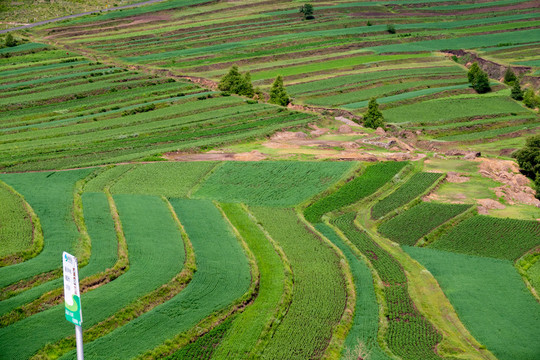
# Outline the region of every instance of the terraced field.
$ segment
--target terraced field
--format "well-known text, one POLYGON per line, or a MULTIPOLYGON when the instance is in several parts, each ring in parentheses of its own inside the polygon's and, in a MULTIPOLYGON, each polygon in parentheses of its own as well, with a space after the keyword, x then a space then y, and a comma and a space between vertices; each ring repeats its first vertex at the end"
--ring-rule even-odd
MULTIPOLYGON (((86 359, 404 359, 529 360, 539 358, 540 286, 540 215, 528 182, 508 159, 474 159, 480 152, 507 158, 540 128, 539 111, 511 98, 511 86, 502 82, 507 66, 513 69, 524 89, 540 85, 540 14, 536 0, 475 0, 313 1, 313 20, 299 11, 302 2, 250 0, 246 1, 168 0, 140 7, 79 17, 13 33, 15 47, 3 33, 0 39, 0 359, 74 359, 73 326, 64 320, 60 253, 67 250, 79 257, 86 359), (253 82, 255 96, 241 96, 220 90, 219 81, 234 64, 253 82), (467 70, 476 60, 487 73, 492 91, 478 95, 468 83, 467 70), (384 130, 360 127, 369 99, 376 98, 385 119, 384 130), (271 84, 281 75, 291 102, 288 107, 270 104, 271 84)), ((25 2, 0 5, 0 21, 37 21, 25 2), (12 13, 15 6, 29 11, 12 13)), ((69 11, 103 3, 95 1, 69 5, 69 11)), ((68 8, 62 1, 49 6, 51 12, 68 8)))

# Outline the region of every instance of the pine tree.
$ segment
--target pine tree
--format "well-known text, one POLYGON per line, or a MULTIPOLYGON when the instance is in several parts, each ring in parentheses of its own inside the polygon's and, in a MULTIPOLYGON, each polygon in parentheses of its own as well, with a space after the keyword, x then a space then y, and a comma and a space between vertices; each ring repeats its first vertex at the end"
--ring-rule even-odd
POLYGON ((219 90, 228 92, 233 93, 238 93, 238 90, 242 87, 243 79, 236 65, 233 65, 227 74, 223 76, 218 86, 219 90))
POLYGON ((479 67, 477 62, 474 62, 471 66, 468 72, 468 82, 472 84, 477 75, 477 73, 481 71, 480 67, 479 67))
POLYGON ((275 104, 277 104, 283 106, 287 106, 290 101, 283 84, 283 80, 281 76, 278 76, 272 85, 270 92, 270 98, 269 102, 275 104))
POLYGON ((382 112, 380 111, 377 103, 376 98, 372 97, 369 102, 367 111, 363 117, 363 122, 365 127, 376 129, 384 126, 384 120, 382 112))
POLYGON ((254 89, 252 84, 250 72, 246 72, 244 76, 240 85, 238 94, 252 98, 255 94, 254 89))
POLYGON ((517 78, 515 74, 510 67, 508 67, 505 73, 504 78, 504 83, 510 85, 514 84, 516 82, 517 78))
POLYGON ((519 81, 515 81, 513 87, 511 91, 511 95, 512 99, 520 101, 521 100, 523 100, 523 92, 520 86, 520 85, 519 81))
POLYGON ((488 74, 484 72, 480 70, 480 71, 476 76, 475 80, 472 85, 473 89, 478 93, 480 93, 480 94, 489 92, 491 89, 489 82, 488 74))
POLYGON ((468 80, 474 90, 478 93, 485 93, 491 91, 488 74, 481 70, 477 62, 474 62, 469 70, 468 75, 468 80))

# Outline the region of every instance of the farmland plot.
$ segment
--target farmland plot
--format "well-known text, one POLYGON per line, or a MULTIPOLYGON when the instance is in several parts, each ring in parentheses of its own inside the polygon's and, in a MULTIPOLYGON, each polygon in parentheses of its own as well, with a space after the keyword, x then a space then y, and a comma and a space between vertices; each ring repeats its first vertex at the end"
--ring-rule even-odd
MULTIPOLYGON (((81 301, 84 307, 84 323, 86 328, 104 320, 139 297, 157 288, 168 281, 181 270, 184 257, 184 249, 180 234, 163 201, 156 197, 128 195, 116 195, 115 200, 120 214, 129 252, 130 269, 116 280, 81 295, 81 301)), ((55 342, 73 334, 73 325, 62 319, 65 305, 61 304, 0 329, 0 353, 3 359, 26 359, 48 343, 55 342), (45 325, 48 331, 41 331, 45 325), (31 337, 32 343, 26 340, 31 337), (57 324, 51 328, 50 324, 57 324)), ((56 255, 56 262, 60 262, 56 255)))
POLYGON ((510 261, 504 260, 479 257, 471 255, 459 254, 428 248, 415 248, 405 246, 404 250, 429 270, 437 280, 464 323, 474 336, 501 360, 523 360, 535 358, 540 351, 540 346, 536 340, 540 337, 540 329, 538 325, 540 318, 540 305, 535 301, 510 261))
POLYGON ((332 330, 338 323, 345 307, 346 297, 344 281, 339 265, 339 259, 330 247, 308 230, 291 209, 263 208, 251 208, 254 214, 271 236, 283 249, 292 269, 294 282, 292 300, 288 310, 262 354, 262 359, 293 359, 320 358, 323 354, 332 335, 332 330))
POLYGON ((385 313, 388 323, 388 327, 385 332, 385 340, 393 353, 405 359, 415 360, 420 359, 439 359, 436 349, 437 344, 442 340, 442 336, 424 316, 418 311, 408 293, 408 286, 406 274, 397 260, 373 241, 368 234, 354 225, 355 213, 349 213, 332 221, 356 247, 365 255, 377 272, 384 285, 384 296, 386 304, 385 313))
POLYGON ((352 163, 325 162, 327 163, 279 161, 280 162, 227 162, 217 168, 201 185, 194 193, 193 197, 198 198, 215 199, 225 202, 241 202, 251 205, 278 206, 292 206, 306 200, 317 193, 331 186, 354 167, 359 165, 352 163))
POLYGON ((371 212, 372 218, 377 219, 402 206, 408 203, 423 193, 438 180, 444 175, 440 173, 434 173, 422 172, 413 175, 408 181, 388 196, 379 201, 372 207, 371 212))
POLYGON ((431 248, 466 254, 511 260, 515 260, 531 249, 540 245, 540 224, 536 221, 496 218, 482 215, 478 215, 471 218, 467 219, 451 229, 448 233, 430 245, 431 248))
POLYGON ((42 252, 37 256, 25 262, 6 267, 0 268, 0 287, 4 287, 18 281, 59 268, 59 255, 64 251, 73 251, 78 235, 78 231, 71 217, 71 211, 73 204, 73 189, 76 182, 90 173, 92 169, 85 169, 67 172, 28 173, 22 174, 0 174, 0 179, 8 184, 25 197, 26 201, 30 204, 40 219, 44 236, 44 247, 42 252))
POLYGON ((381 234, 395 242, 405 245, 414 245, 419 239, 447 221, 472 207, 466 204, 450 204, 423 202, 402 213, 382 224, 378 229, 381 234))
POLYGON ((23 252, 32 246, 33 236, 33 230, 32 219, 25 208, 24 201, 21 197, 11 191, 4 183, 0 182, 0 202, 2 205, 0 209, 0 236, 0 259, 12 255, 23 252))
POLYGON ((405 162, 382 162, 367 167, 364 173, 360 176, 348 182, 336 191, 312 204, 304 210, 304 215, 308 221, 314 223, 319 222, 322 215, 329 212, 354 203, 376 192, 381 187, 399 173, 407 163, 405 162))
MULTIPOLYGON (((173 298, 114 331, 85 346, 85 351, 90 359, 125 359, 139 356, 181 333, 186 331, 214 312, 222 309, 244 294, 248 290, 251 279, 247 260, 237 240, 216 207, 209 201, 172 199, 171 202, 187 233, 195 251, 197 266, 197 270, 188 286, 173 298)), ((160 253, 165 249, 156 249, 160 253)))

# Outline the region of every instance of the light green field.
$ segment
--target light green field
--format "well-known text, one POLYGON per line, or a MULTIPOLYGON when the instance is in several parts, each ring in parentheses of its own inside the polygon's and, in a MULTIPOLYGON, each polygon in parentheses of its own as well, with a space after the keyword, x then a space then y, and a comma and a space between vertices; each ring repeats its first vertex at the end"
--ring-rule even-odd
POLYGON ((2 205, 0 209, 0 224, 4 224, 0 228, 0 258, 26 250, 32 246, 33 232, 32 220, 26 210, 22 199, 11 191, 4 183, 0 182, 0 202, 2 205))

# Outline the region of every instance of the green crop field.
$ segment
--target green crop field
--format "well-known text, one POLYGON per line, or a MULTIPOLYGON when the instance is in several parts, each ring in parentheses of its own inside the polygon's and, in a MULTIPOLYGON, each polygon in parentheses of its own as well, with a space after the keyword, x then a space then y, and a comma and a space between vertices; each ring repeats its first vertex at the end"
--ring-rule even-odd
POLYGON ((371 208, 371 216, 376 219, 381 217, 398 208, 408 203, 423 193, 442 177, 442 174, 436 173, 421 172, 413 175, 408 181, 391 194, 381 200, 371 208))
POLYGON ((540 358, 538 325, 540 321, 540 211, 536 149, 530 137, 540 133, 540 13, 537 1, 526 0, 220 1, 199 0, 105 1, 101 0, 45 2, 23 0, 0 3, 0 359, 75 359, 74 327, 64 319, 61 253, 66 250, 79 258, 84 347, 86 359, 164 359, 487 360, 530 360, 540 358), (485 74, 469 72, 475 62, 485 74), (527 96, 520 100, 517 82, 527 96))
POLYGON ((540 334, 537 324, 540 314, 540 309, 538 304, 525 287, 521 279, 509 261, 477 257, 470 255, 457 254, 432 249, 404 247, 407 252, 425 266, 435 276, 465 324, 476 338, 482 342, 500 359, 532 359, 539 353, 540 349, 536 340, 540 334))
POLYGON ((531 249, 540 245, 540 224, 536 221, 532 221, 496 218, 479 215, 466 220, 459 224, 441 238, 432 244, 431 247, 442 250, 480 256, 492 257, 502 259, 515 260, 531 249))
POLYGON ((193 197, 216 199, 226 202, 241 202, 252 205, 279 206, 291 206, 306 200, 312 196, 334 184, 356 164, 331 162, 320 164, 309 162, 227 162, 215 170, 194 193, 193 197))
POLYGON ((33 230, 32 219, 25 208, 23 200, 9 189, 4 183, 0 183, 0 201, 2 204, 0 211, 0 223, 7 225, 0 227, 0 258, 25 251, 32 246, 33 238, 33 230))
POLYGON ((356 202, 374 193, 378 189, 393 178, 406 164, 405 162, 387 162, 369 166, 361 176, 357 177, 350 181, 333 193, 315 202, 305 209, 304 214, 309 222, 319 222, 322 215, 326 213, 356 202))
POLYGON ((470 205, 462 204, 448 204, 423 202, 387 221, 380 226, 378 230, 384 236, 400 244, 413 246, 421 238, 437 227, 456 216, 470 208, 470 205))
POLYGON ((262 353, 262 358, 270 359, 295 357, 300 358, 321 357, 332 335, 332 331, 339 321, 345 305, 346 296, 343 284, 344 280, 339 267, 339 259, 329 246, 319 239, 304 226, 298 224, 299 220, 293 211, 288 209, 260 208, 253 208, 252 210, 257 220, 261 222, 270 235, 282 248, 290 264, 293 274, 293 290, 291 302, 288 311, 281 321, 272 338, 262 353))

